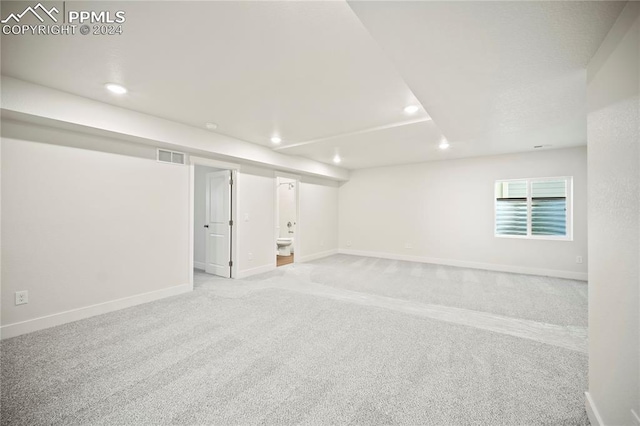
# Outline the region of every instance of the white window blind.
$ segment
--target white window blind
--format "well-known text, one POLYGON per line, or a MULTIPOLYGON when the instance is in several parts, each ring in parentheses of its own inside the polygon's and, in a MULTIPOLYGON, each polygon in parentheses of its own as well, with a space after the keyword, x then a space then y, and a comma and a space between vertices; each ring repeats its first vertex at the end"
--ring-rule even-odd
POLYGON ((496 233, 500 235, 527 235, 528 212, 527 199, 527 181, 510 181, 496 183, 496 233))
POLYGON ((567 192, 565 180, 551 180, 538 182, 534 181, 531 184, 531 209, 531 229, 532 235, 546 235, 565 236, 567 227, 566 213, 567 209, 567 192))
POLYGON ((559 178, 550 178, 497 181, 495 187, 495 236, 530 238, 570 239, 571 212, 570 208, 572 181, 572 177, 563 177, 559 178))

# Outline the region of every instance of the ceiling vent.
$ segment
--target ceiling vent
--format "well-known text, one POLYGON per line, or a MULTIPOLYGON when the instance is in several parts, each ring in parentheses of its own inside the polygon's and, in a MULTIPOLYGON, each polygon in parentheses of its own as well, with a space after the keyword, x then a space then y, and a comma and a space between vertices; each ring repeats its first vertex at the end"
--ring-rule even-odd
POLYGON ((186 155, 185 153, 171 151, 160 149, 158 149, 157 154, 157 160, 160 162, 185 165, 186 155))

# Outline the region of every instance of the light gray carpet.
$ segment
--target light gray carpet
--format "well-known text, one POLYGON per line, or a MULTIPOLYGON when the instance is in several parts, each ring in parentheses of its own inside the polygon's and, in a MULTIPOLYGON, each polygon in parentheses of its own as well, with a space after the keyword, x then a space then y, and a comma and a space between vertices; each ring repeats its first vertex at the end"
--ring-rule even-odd
POLYGON ((428 303, 468 309, 559 325, 587 326, 587 282, 548 277, 515 274, 429 264, 344 255, 339 255, 317 261, 318 268, 311 277, 316 282, 335 287, 428 303))
MULTIPOLYGON (((388 280, 389 290, 379 278, 392 263, 351 256, 336 256, 311 263, 290 265, 248 280, 225 280, 196 273, 194 292, 7 340, 2 345, 1 424, 241 424, 415 424, 575 425, 588 424, 584 408, 587 368, 587 356, 578 350, 458 323, 455 317, 439 320, 429 317, 429 307, 436 303, 446 312, 446 301, 457 299, 425 272, 414 281, 400 278, 411 276, 416 264, 397 262, 388 280)), ((574 303, 569 314, 557 314, 555 323, 579 326, 587 311, 580 296, 586 294, 586 284, 512 275, 512 294, 506 296, 518 306, 502 312, 499 307, 509 276, 447 267, 448 278, 456 288, 472 288, 480 302, 473 302, 463 293, 453 305, 453 314, 479 308, 504 316, 518 311, 523 319, 544 319, 551 315, 546 307, 523 299, 535 292, 522 284, 529 281, 547 295, 536 298, 559 306, 574 303), (463 284, 470 274, 477 276, 473 286, 463 284)), ((437 276, 439 266, 419 265, 423 272, 433 267, 437 276)))

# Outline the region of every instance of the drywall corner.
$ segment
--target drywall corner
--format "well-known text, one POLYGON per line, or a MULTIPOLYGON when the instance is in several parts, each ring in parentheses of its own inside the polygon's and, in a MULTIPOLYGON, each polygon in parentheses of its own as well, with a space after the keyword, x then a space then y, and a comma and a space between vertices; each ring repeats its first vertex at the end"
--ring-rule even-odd
POLYGON ((592 426, 604 426, 603 422, 592 398, 589 392, 585 392, 585 406, 589 420, 592 426))

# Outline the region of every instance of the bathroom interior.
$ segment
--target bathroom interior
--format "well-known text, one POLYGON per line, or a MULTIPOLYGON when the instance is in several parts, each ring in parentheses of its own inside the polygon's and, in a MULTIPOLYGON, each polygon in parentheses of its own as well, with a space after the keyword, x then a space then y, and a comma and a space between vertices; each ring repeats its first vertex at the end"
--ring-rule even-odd
POLYGON ((294 263, 294 255, 295 237, 297 217, 297 182, 293 179, 282 177, 277 177, 277 233, 276 246, 277 250, 276 259, 276 263, 278 267, 289 264, 294 263))

